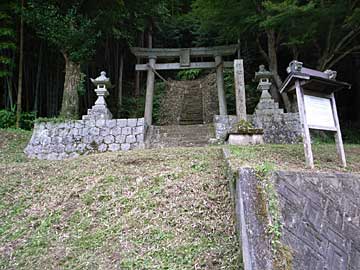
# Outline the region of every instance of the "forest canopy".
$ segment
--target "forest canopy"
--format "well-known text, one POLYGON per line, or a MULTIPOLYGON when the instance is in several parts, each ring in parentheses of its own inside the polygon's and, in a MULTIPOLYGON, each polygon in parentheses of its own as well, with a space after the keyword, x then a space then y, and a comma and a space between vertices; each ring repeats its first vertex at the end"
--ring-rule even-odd
MULTIPOLYGON (((244 58, 247 87, 251 88, 253 75, 260 64, 265 64, 274 75, 274 85, 270 93, 287 110, 290 106, 286 96, 279 94, 278 90, 286 75, 285 69, 289 62, 295 59, 307 66, 321 70, 333 69, 338 71, 339 78, 352 84, 352 90, 338 97, 338 103, 341 121, 352 128, 360 124, 360 73, 360 2, 356 0, 272 0, 264 1, 242 0, 152 0, 145 1, 115 0, 96 1, 70 0, 63 1, 55 0, 41 1, 37 0, 12 0, 0 4, 0 85, 1 89, 0 108, 0 126, 12 126, 16 110, 18 114, 18 126, 26 126, 25 122, 36 117, 56 117, 77 118, 92 106, 95 96, 89 79, 97 77, 101 70, 106 70, 115 86, 110 92, 109 109, 118 117, 142 116, 143 111, 144 93, 146 77, 135 70, 134 65, 142 62, 132 54, 129 48, 133 46, 144 47, 173 48, 239 44, 239 53, 232 58, 244 58)), ((179 78, 176 72, 169 72, 163 75, 172 78, 179 78)), ((161 90, 157 90, 157 99, 161 94, 161 90)))

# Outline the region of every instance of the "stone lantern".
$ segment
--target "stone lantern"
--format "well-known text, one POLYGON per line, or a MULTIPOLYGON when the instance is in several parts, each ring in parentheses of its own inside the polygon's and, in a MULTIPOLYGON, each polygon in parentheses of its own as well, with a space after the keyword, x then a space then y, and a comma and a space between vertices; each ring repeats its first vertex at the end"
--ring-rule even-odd
POLYGON ((112 115, 107 106, 105 99, 105 97, 109 95, 109 93, 107 89, 112 87, 111 83, 109 78, 106 77, 106 72, 102 71, 100 75, 100 76, 95 79, 90 79, 91 81, 96 87, 95 91, 98 97, 96 101, 94 106, 90 109, 88 110, 88 114, 84 116, 83 115, 83 120, 96 120, 101 119, 105 120, 112 119, 112 115))
POLYGON ((259 81, 257 89, 261 91, 261 96, 259 102, 256 107, 254 115, 254 123, 256 127, 263 128, 263 117, 267 118, 266 117, 270 115, 275 115, 283 112, 283 110, 279 108, 279 104, 273 100, 271 95, 270 95, 269 91, 272 85, 271 80, 273 78, 273 74, 270 71, 266 70, 264 65, 259 65, 259 71, 255 73, 255 81, 259 81))
POLYGON ((266 70, 264 65, 260 65, 259 67, 259 71, 255 73, 255 81, 258 81, 259 83, 257 89, 263 92, 261 94, 261 99, 267 99, 271 98, 271 96, 268 91, 270 90, 272 83, 271 84, 271 79, 273 76, 273 74, 269 71, 266 70))

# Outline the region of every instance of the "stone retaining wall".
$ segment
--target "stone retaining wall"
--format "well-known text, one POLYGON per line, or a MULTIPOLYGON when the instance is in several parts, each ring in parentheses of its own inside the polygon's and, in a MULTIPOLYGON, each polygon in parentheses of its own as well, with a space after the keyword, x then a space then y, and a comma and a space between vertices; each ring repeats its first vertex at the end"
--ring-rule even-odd
MULTIPOLYGON (((265 143, 279 143, 290 144, 297 143, 301 141, 301 127, 298 113, 286 113, 269 111, 268 114, 261 110, 261 114, 259 111, 253 115, 248 115, 247 120, 252 123, 255 128, 262 128, 264 131, 264 139, 265 143)), ((217 140, 224 141, 228 133, 231 129, 233 125, 237 122, 237 117, 233 115, 224 116, 218 115, 214 115, 214 122, 216 137, 217 140)))
POLYGON ((234 196, 236 205, 236 217, 242 249, 244 266, 244 270, 282 269, 305 270, 326 269, 349 270, 360 269, 360 201, 359 197, 360 187, 360 176, 355 174, 278 171, 274 172, 268 181, 273 184, 275 193, 278 206, 281 235, 280 242, 275 246, 270 244, 271 240, 269 233, 269 223, 270 217, 264 217, 268 212, 263 212, 262 204, 270 202, 265 201, 264 190, 259 190, 259 187, 263 188, 264 179, 258 179, 256 171, 246 168, 241 168, 236 173, 234 196))
POLYGON ((28 157, 42 159, 57 160, 76 157, 80 155, 84 155, 95 152, 116 151, 122 150, 125 151, 135 149, 144 148, 145 125, 143 117, 138 119, 124 119, 102 120, 85 120, 69 121, 60 123, 44 122, 35 124, 33 134, 29 143, 25 149, 25 153, 28 157))

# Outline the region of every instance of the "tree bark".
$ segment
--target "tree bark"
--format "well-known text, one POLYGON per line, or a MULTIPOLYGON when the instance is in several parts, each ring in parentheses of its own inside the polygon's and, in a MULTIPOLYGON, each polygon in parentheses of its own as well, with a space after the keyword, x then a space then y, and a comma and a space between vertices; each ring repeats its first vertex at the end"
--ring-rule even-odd
POLYGON ((77 91, 81 80, 81 73, 80 64, 74 62, 70 60, 66 53, 63 53, 65 61, 65 74, 64 89, 61 108, 60 115, 66 118, 78 118, 79 103, 79 99, 77 91))
MULTIPOLYGON (((271 29, 266 31, 268 47, 268 54, 269 68, 270 70, 273 74, 273 78, 276 86, 271 88, 271 93, 273 97, 276 101, 280 100, 279 90, 282 84, 282 81, 278 73, 278 63, 277 56, 275 31, 271 29)), ((282 93, 281 95, 286 111, 291 111, 291 104, 289 99, 286 93, 282 93)))
POLYGON ((36 112, 38 112, 39 97, 40 91, 40 80, 42 64, 43 52, 43 43, 40 44, 38 63, 36 77, 35 93, 34 100, 34 105, 33 110, 36 112))
POLYGON ((118 118, 120 118, 121 111, 122 105, 123 80, 123 76, 124 60, 124 53, 121 49, 120 56, 120 65, 119 70, 118 87, 118 97, 117 106, 118 114, 118 118))
MULTIPOLYGON (((136 71, 135 88, 135 97, 139 97, 140 95, 140 89, 141 73, 140 71, 136 71)), ((140 41, 139 43, 140 47, 144 47, 144 32, 142 32, 140 36, 140 41)), ((140 57, 136 57, 136 64, 141 64, 141 59, 140 57)))
MULTIPOLYGON (((23 16, 21 13, 20 24, 20 39, 19 58, 19 65, 18 84, 17 103, 16 122, 16 128, 20 128, 20 123, 22 104, 22 90, 23 70, 23 41, 24 43, 23 36, 24 36, 23 31, 24 29, 23 16)), ((21 9, 23 9, 24 5, 24 0, 22 0, 21 3, 21 9)))
POLYGON ((12 109, 14 104, 13 103, 13 98, 12 83, 10 78, 8 77, 6 77, 6 80, 8 92, 9 106, 10 110, 12 109))

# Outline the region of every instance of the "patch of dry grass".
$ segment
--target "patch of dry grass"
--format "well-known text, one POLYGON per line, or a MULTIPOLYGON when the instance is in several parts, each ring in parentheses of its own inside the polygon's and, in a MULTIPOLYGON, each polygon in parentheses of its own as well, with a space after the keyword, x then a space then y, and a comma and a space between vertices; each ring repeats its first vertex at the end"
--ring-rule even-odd
POLYGON ((0 144, 0 269, 239 269, 239 252, 235 231, 232 205, 224 172, 224 165, 219 148, 179 148, 110 153, 87 156, 72 160, 51 162, 26 159, 21 153, 29 134, 12 136, 9 131, 0 131, 1 136, 10 139, 0 144))

